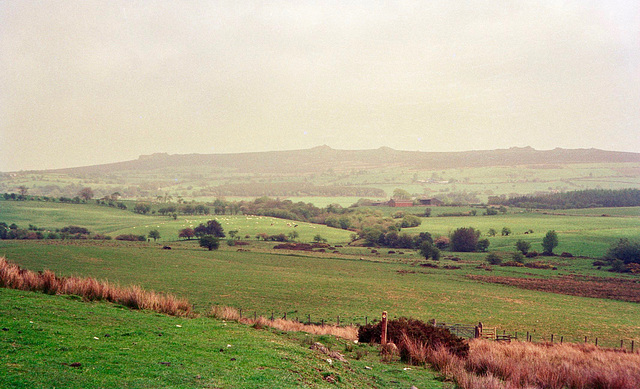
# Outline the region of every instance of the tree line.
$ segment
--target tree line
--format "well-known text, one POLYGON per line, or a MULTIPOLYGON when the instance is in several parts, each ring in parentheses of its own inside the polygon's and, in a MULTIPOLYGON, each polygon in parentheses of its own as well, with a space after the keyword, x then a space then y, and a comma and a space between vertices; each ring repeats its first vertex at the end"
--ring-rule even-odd
POLYGON ((494 205, 503 205, 524 208, 557 209, 593 208, 606 207, 627 207, 640 206, 640 189, 627 188, 629 189, 610 190, 604 189, 593 189, 573 191, 561 193, 555 193, 532 195, 518 196, 507 198, 496 196, 490 196, 488 203, 494 205))

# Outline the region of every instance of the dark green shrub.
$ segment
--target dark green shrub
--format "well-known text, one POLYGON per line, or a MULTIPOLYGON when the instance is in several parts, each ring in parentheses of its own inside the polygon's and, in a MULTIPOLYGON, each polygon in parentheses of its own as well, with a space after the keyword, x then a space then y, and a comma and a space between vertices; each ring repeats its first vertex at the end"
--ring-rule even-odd
POLYGON ((452 251, 459 252, 472 252, 476 250, 479 236, 480 236, 480 232, 475 230, 472 226, 467 228, 463 227, 457 229, 453 231, 450 237, 450 246, 452 251))
POLYGON ((605 259, 611 262, 617 259, 623 261, 624 264, 633 263, 640 263, 640 243, 631 241, 625 238, 626 239, 621 239, 614 245, 609 249, 605 257, 605 259))
MULTIPOLYGON (((402 317, 398 319, 388 321, 387 329, 388 341, 396 344, 399 348, 401 359, 405 361, 409 359, 408 351, 403 346, 402 337, 404 333, 411 339, 421 342, 430 348, 435 349, 443 345, 452 354, 465 358, 468 355, 469 347, 467 343, 461 338, 451 333, 447 329, 431 325, 416 319, 411 319, 402 317)), ((379 343, 381 339, 382 328, 381 323, 365 325, 359 327, 359 342, 364 343, 379 343)))
POLYGON ((127 241, 146 241, 146 237, 144 235, 126 234, 121 234, 123 235, 119 235, 114 239, 118 240, 127 241))
POLYGON ((500 265, 502 262, 502 260, 498 255, 494 253, 491 253, 487 255, 486 260, 489 264, 494 265, 500 265))

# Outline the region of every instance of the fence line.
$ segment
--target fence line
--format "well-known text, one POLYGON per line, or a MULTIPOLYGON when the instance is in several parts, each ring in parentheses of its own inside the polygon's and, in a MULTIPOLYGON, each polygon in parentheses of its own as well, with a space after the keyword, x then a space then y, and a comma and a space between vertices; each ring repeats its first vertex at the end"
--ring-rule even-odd
MULTIPOLYGON (((522 340, 532 342, 565 343, 565 335, 551 334, 546 337, 541 336, 534 339, 535 332, 524 331, 520 332, 508 332, 504 329, 500 332, 497 327, 486 327, 481 324, 477 325, 460 323, 448 323, 431 320, 432 324, 437 327, 445 328, 455 335, 463 338, 470 339, 481 337, 485 339, 500 341, 522 340), (481 328, 478 334, 478 326, 481 328)), ((336 315, 328 319, 324 316, 314 317, 310 314, 296 315, 298 310, 286 312, 269 311, 265 315, 256 310, 238 309, 240 317, 253 318, 263 317, 271 320, 280 319, 290 320, 304 324, 325 326, 326 325, 333 325, 338 327, 359 326, 377 323, 380 319, 378 315, 366 316, 336 315), (352 318, 345 321, 345 317, 352 318)), ((620 339, 619 345, 612 340, 605 343, 616 345, 607 348, 618 349, 633 352, 639 351, 634 338, 620 339)), ((599 347, 603 347, 603 337, 591 337, 578 338, 572 336, 573 343, 591 343, 599 347)))

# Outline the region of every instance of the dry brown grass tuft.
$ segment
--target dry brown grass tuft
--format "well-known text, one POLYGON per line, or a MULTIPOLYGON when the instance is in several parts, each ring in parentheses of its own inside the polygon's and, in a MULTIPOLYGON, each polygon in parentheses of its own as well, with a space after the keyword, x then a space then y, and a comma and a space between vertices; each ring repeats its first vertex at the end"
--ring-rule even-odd
POLYGON ((245 324, 252 325, 258 328, 266 326, 278 329, 283 331, 296 332, 304 332, 319 335, 332 335, 351 340, 357 340, 358 336, 358 328, 353 326, 348 326, 340 327, 332 325, 323 325, 325 326, 301 323, 297 321, 281 319, 270 320, 261 316, 255 320, 252 318, 241 318, 238 310, 234 308, 226 306, 213 306, 207 315, 220 319, 238 321, 245 324))
POLYGON ((461 389, 627 389, 640 389, 640 354, 600 348, 589 344, 539 344, 524 342, 503 343, 480 339, 470 341, 470 350, 467 358, 455 356, 443 347, 433 349, 410 337, 404 333, 400 345, 401 355, 412 364, 429 364, 448 380, 452 381, 461 389))
MULTIPOLYGON (((640 388, 640 354, 601 349, 593 345, 575 344, 538 344, 523 342, 502 343, 479 339, 470 342, 470 352, 466 359, 459 358, 442 349, 426 350, 426 361, 448 379, 453 380, 460 389, 533 389, 537 388, 554 389, 568 388, 573 389, 635 389, 640 388)), ((419 345, 416 345, 417 355, 421 355, 419 345)))
POLYGON ((479 374, 490 373, 504 380, 522 387, 526 386, 550 388, 608 388, 615 389, 640 388, 640 355, 598 348, 594 345, 574 344, 537 344, 525 342, 499 343, 482 340, 473 340, 471 344, 471 350, 466 365, 466 369, 479 374))
POLYGON ((66 294, 77 295, 89 301, 98 300, 103 300, 121 304, 136 309, 146 309, 175 316, 187 316, 191 314, 191 305, 186 299, 179 299, 174 296, 146 291, 137 286, 122 288, 104 281, 99 281, 93 278, 57 277, 53 272, 49 271, 38 273, 23 269, 16 265, 8 262, 6 258, 0 257, 0 287, 24 290, 37 291, 50 294, 66 294))

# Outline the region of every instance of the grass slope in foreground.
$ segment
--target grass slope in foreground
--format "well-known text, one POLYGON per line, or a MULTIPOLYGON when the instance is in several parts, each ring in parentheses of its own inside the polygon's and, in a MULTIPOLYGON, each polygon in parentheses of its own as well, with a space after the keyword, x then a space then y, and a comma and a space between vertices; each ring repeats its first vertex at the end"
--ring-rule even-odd
POLYGON ((258 330, 243 325, 206 318, 188 319, 171 317, 149 312, 130 310, 113 304, 80 302, 76 296, 55 296, 0 288, 0 387, 24 388, 49 387, 84 388, 90 387, 145 388, 275 388, 304 387, 314 388, 335 387, 399 387, 442 388, 442 383, 434 379, 433 373, 424 369, 403 370, 403 364, 380 364, 376 350, 368 345, 356 345, 352 352, 345 352, 345 341, 326 336, 312 338, 346 354, 349 363, 328 363, 325 355, 309 349, 309 334, 286 334, 270 330, 258 330), (359 361, 351 358, 357 350, 364 350, 369 354, 359 361), (331 375, 337 383, 330 383, 325 379, 331 375))

